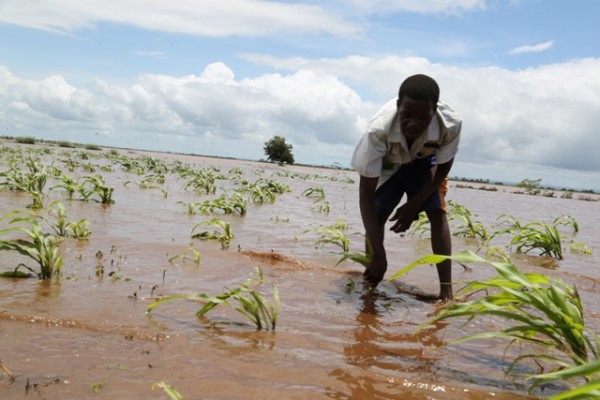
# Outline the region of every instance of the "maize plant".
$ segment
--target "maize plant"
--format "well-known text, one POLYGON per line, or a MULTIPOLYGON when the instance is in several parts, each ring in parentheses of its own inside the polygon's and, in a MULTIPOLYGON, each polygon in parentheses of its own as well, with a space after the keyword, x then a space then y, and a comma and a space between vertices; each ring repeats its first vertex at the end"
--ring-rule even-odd
POLYGON ((234 309, 248 319, 255 325, 257 329, 274 330, 278 320, 280 304, 278 289, 274 284, 264 278, 264 274, 262 268, 258 268, 256 273, 258 277, 254 279, 250 279, 233 289, 228 289, 224 292, 216 296, 204 294, 192 295, 177 295, 171 296, 155 301, 148 306, 147 312, 151 312, 155 307, 163 303, 176 299, 186 299, 202 303, 205 305, 195 313, 200 318, 219 305, 225 305, 234 309), (266 283, 272 287, 272 300, 268 298, 257 289, 266 283))
POLYGON ((211 220, 201 222, 195 225, 192 230, 192 238, 195 239, 211 240, 215 240, 219 241, 223 250, 228 249, 231 241, 234 237, 234 235, 228 222, 216 218, 211 220), (196 233, 195 232, 197 228, 204 225, 215 226, 220 230, 211 232, 209 231, 203 231, 196 233))
MULTIPOLYGON (((25 215, 11 219, 8 224, 14 224, 25 223, 29 227, 15 226, 0 231, 0 235, 4 235, 10 233, 22 233, 26 235, 27 239, 20 238, 0 240, 0 250, 14 251, 35 261, 39 269, 38 277, 41 279, 49 279, 54 275, 60 276, 60 272, 63 260, 59 253, 59 247, 60 241, 54 236, 43 232, 37 218, 32 215, 25 215)), ((3 220, 18 214, 20 212, 11 212, 2 217, 3 220)))
POLYGON ((392 276, 389 280, 396 279, 417 266, 425 264, 436 264, 448 258, 463 263, 477 262, 491 265, 498 275, 482 282, 474 281, 458 292, 457 296, 466 299, 484 290, 485 296, 470 301, 452 302, 445 308, 438 312, 434 318, 418 329, 443 321, 467 318, 462 326, 466 326, 476 318, 487 318, 503 320, 507 327, 489 332, 477 333, 457 339, 452 344, 478 339, 482 340, 499 339, 508 341, 507 348, 515 344, 519 345, 520 352, 509 365, 507 373, 511 373, 518 364, 530 360, 543 369, 541 362, 551 364, 550 373, 533 374, 529 378, 534 380, 529 390, 542 383, 562 379, 582 378, 587 384, 551 398, 555 399, 596 398, 600 393, 600 338, 585 326, 583 306, 576 287, 565 283, 561 280, 534 273, 523 273, 511 262, 492 262, 482 258, 469 251, 464 251, 451 256, 429 255, 414 262, 392 276))
POLYGON ((101 175, 96 175, 85 178, 84 182, 82 185, 85 189, 84 188, 85 193, 83 195, 86 200, 90 198, 94 194, 99 195, 99 200, 95 200, 103 204, 114 204, 112 197, 115 188, 106 186, 104 179, 101 175))
POLYGON ((205 201, 198 204, 199 211, 205 214, 209 214, 219 210, 224 214, 233 214, 237 213, 241 216, 245 216, 247 209, 247 201, 238 193, 234 193, 232 196, 228 197, 224 194, 215 199, 205 201))

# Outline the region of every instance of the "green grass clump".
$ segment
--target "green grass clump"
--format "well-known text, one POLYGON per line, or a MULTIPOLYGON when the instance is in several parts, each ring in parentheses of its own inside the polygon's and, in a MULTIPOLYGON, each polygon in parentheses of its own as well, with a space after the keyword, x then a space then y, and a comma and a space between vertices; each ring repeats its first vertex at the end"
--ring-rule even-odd
POLYGON ((31 136, 18 136, 20 137, 15 137, 15 142, 21 144, 35 144, 36 142, 36 138, 31 136))
POLYGON ((99 151, 103 149, 98 145, 94 144, 85 144, 84 147, 87 150, 99 151))
POLYGON ((61 140, 57 142, 57 143, 59 147, 68 148, 74 148, 77 146, 73 143, 68 141, 62 140, 61 140))

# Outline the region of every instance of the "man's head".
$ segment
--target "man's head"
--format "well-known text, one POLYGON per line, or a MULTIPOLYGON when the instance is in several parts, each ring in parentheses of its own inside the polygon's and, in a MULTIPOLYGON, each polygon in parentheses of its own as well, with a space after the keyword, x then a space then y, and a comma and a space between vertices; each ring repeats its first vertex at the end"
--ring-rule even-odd
POLYGON ((400 87, 398 97, 397 104, 401 128, 403 133, 407 139, 414 140, 426 131, 436 111, 439 98, 439 87, 434 79, 422 74, 411 76, 404 80, 400 87))

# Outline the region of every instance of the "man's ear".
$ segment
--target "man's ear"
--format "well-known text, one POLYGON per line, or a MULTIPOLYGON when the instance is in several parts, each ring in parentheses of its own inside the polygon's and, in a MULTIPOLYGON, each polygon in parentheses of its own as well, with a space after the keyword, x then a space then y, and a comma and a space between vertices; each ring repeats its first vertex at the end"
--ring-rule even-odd
POLYGON ((398 98, 396 102, 397 109, 401 108, 400 107, 401 100, 398 98))

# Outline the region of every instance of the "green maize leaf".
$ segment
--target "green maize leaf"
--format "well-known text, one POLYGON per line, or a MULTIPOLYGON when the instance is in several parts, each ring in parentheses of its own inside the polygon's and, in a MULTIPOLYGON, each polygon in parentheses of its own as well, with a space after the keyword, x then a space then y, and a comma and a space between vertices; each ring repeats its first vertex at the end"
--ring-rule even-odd
MULTIPOLYGON (((487 309, 477 310, 470 309, 468 305, 464 310, 450 311, 443 311, 430 322, 435 322, 451 318, 455 318, 465 316, 470 316, 489 315, 496 316, 504 318, 508 320, 520 322, 528 324, 530 320, 527 316, 523 316, 509 311, 503 311, 503 308, 499 307, 491 307, 487 309)), ((428 322, 427 325, 431 325, 428 322)))
POLYGON ((177 299, 187 298, 189 296, 185 295, 175 295, 171 296, 165 297, 155 301, 148 306, 146 312, 149 313, 157 306, 161 304, 172 300, 177 299))
POLYGON ((279 292, 277 287, 273 286, 273 308, 271 316, 271 325, 272 329, 275 329, 278 319, 278 317, 280 309, 280 301, 279 292))
POLYGON ((260 319, 264 322, 265 326, 270 327, 272 326, 271 318, 270 316, 271 312, 271 308, 268 304, 268 302, 263 296, 253 291, 249 292, 256 302, 258 311, 257 314, 260 315, 260 319))
POLYGON ((265 282, 263 272, 260 267, 258 270, 259 279, 249 280, 242 284, 237 288, 225 292, 217 296, 210 296, 205 294, 193 295, 179 295, 161 299, 151 304, 148 308, 148 312, 158 305, 174 299, 188 299, 205 303, 203 307, 195 313, 199 316, 202 316, 220 304, 226 305, 234 309, 249 319, 256 325, 258 329, 262 329, 263 325, 274 329, 277 321, 277 315, 279 311, 279 295, 275 286, 273 286, 274 294, 274 302, 272 303, 261 294, 251 289, 250 286, 256 286, 265 282), (233 306, 234 302, 239 305, 233 306))
POLYGON ((566 316, 567 316, 573 321, 579 324, 583 324, 583 319, 582 310, 566 298, 567 294, 555 286, 550 286, 548 293, 553 303, 560 307, 566 316))
POLYGON ((591 350, 594 357, 596 359, 600 358, 600 338, 593 332, 589 332, 589 336, 591 336, 591 338, 587 336, 585 338, 587 344, 589 349, 591 350))
POLYGON ((448 256, 434 255, 429 255, 419 259, 405 267, 401 270, 397 272, 387 279, 388 282, 395 280, 399 278, 407 273, 416 267, 420 265, 427 264, 436 264, 452 257, 448 256))
POLYGON ((197 312, 197 316, 201 316, 215 307, 220 304, 224 304, 229 305, 227 300, 234 297, 239 293, 241 289, 237 288, 232 290, 228 292, 225 292, 217 296, 211 296, 204 294, 200 294, 196 296, 189 296, 188 298, 198 301, 206 301, 207 303, 202 309, 197 312))
POLYGON ((249 319, 256 325, 258 329, 262 329, 262 322, 256 304, 246 298, 240 296, 236 299, 241 305, 241 307, 235 307, 235 311, 236 310, 247 317, 249 319))
POLYGON ((568 391, 559 394, 551 397, 547 400, 574 400, 583 399, 600 398, 600 380, 596 380, 589 383, 568 391))
POLYGON ((28 278, 35 277, 35 275, 27 272, 19 271, 16 269, 11 271, 7 271, 0 273, 0 277, 9 278, 28 278))
POLYGON ((210 311, 220 304, 224 304, 229 305, 229 304, 226 299, 219 299, 213 298, 207 302, 201 309, 196 312, 196 315, 200 317, 203 316, 210 311))
POLYGON ((512 335, 501 331, 502 332, 487 332, 470 335, 457 339, 448 344, 453 345, 469 341, 483 339, 508 339, 512 341, 516 339, 525 339, 526 341, 538 344, 542 344, 545 342, 529 338, 525 338, 517 335, 512 335))
POLYGON ((507 263, 487 262, 492 265, 493 265, 501 276, 508 280, 524 287, 531 287, 533 286, 530 281, 528 281, 524 275, 515 265, 507 263))
POLYGON ((336 267, 341 263, 348 260, 355 262, 364 266, 367 267, 371 261, 371 256, 361 252, 341 252, 342 258, 336 263, 336 267))
POLYGON ((153 390, 157 387, 163 389, 167 395, 168 395, 170 400, 184 400, 184 397, 171 385, 166 384, 166 383, 161 381, 161 382, 154 383, 152 386, 152 390, 153 390))
POLYGON ((0 230, 0 235, 2 235, 13 232, 22 232, 28 235, 29 236, 31 236, 30 231, 26 230, 25 228, 19 227, 11 227, 13 228, 9 228, 2 230, 0 230))
POLYGON ((547 348, 553 348, 563 353, 567 353, 568 351, 561 338, 553 333, 551 332, 546 332, 542 329, 543 330, 529 329, 520 329, 515 328, 502 331, 512 337, 522 342, 527 342, 538 345, 543 346, 547 348), (540 339, 538 335, 544 335, 553 341, 540 339), (517 332, 522 332, 522 334, 517 334, 517 332))
POLYGON ((238 300, 242 306, 244 310, 252 315, 258 320, 260 320, 259 315, 259 308, 258 304, 254 301, 253 301, 246 297, 239 295, 241 296, 237 296, 236 300, 238 300))
POLYGON ((600 373, 600 360, 595 360, 597 361, 586 363, 581 365, 573 366, 569 368, 543 374, 540 374, 532 376, 535 380, 541 383, 555 380, 559 379, 564 380, 573 378, 578 377, 585 377, 592 376, 596 374, 600 373))
POLYGON ((468 264, 476 262, 481 262, 495 266, 503 263, 498 263, 487 260, 481 257, 469 250, 464 250, 450 256, 446 256, 435 254, 431 254, 421 258, 392 275, 387 281, 392 281, 399 278, 416 267, 423 264, 437 264, 448 259, 456 261, 464 264, 468 264))

